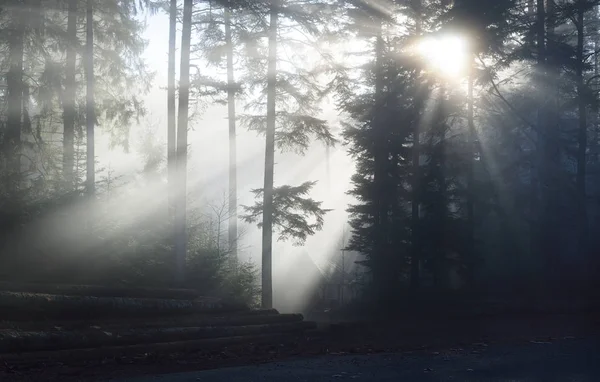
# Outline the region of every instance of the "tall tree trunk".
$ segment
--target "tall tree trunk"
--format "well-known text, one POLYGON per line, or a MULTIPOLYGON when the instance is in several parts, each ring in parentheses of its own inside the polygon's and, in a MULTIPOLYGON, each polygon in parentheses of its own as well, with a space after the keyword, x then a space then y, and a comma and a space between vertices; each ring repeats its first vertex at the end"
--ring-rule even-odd
MULTIPOLYGON (((170 0, 169 17, 168 69, 167 78, 168 83, 167 90, 167 110, 168 114, 167 123, 167 175, 168 209, 169 227, 174 245, 176 239, 175 220, 175 215, 177 199, 177 142, 176 107, 175 71, 176 65, 176 44, 177 22, 177 0, 170 0)), ((178 257, 174 246, 173 253, 173 269, 177 269, 178 257)), ((175 272, 173 281, 177 281, 177 272, 175 272)))
MULTIPOLYGON (((600 156, 599 147, 600 116, 598 110, 593 111, 593 125, 590 146, 590 162, 594 167, 598 166, 600 156)), ((599 32, 600 16, 599 12, 600 6, 593 7, 594 21, 595 28, 593 36, 594 52, 593 58, 594 66, 594 75, 596 79, 600 73, 599 68, 599 56, 598 51, 600 48, 599 42, 600 38, 599 32)), ((588 237, 588 253, 589 275, 590 273, 592 284, 595 280, 594 275, 598 275, 599 256, 593 254, 592 247, 588 237)), ((600 198, 598 198, 595 204, 596 210, 600 209, 600 198)), ((594 89, 594 91, 598 89, 597 84, 594 89)))
POLYGON ((267 91, 267 122, 266 131, 265 164, 263 206, 262 249, 262 308, 272 308, 273 302, 272 269, 272 241, 273 219, 273 199, 274 177, 275 134, 276 122, 277 51, 277 37, 279 5, 279 0, 271 0, 270 19, 268 38, 269 47, 268 56, 267 91))
MULTIPOLYGON (((600 119, 597 111, 595 111, 593 115, 593 128, 591 137, 590 148, 591 157, 590 160, 595 164, 597 163, 599 158, 598 147, 598 134, 600 126, 600 119)), ((597 29, 593 37, 594 51, 593 59, 594 61, 593 69, 594 71, 594 77, 598 78, 599 70, 598 48, 599 50, 600 48, 598 41, 600 38, 599 31, 597 29)), ((598 14, 598 7, 594 8, 595 16, 595 22, 600 24, 600 20, 598 14)))
POLYGON ((69 0, 68 6, 67 29, 67 34, 68 42, 66 54, 65 88, 63 100, 63 175, 66 189, 70 191, 73 189, 75 183, 74 174, 74 160, 75 156, 74 149, 75 120, 76 118, 75 99, 76 95, 75 82, 77 42, 77 0, 69 0))
POLYGON ((382 124, 380 116, 384 109, 383 94, 384 81, 383 70, 384 51, 383 28, 383 22, 379 16, 377 16, 375 42, 375 76, 374 111, 372 120, 374 135, 374 176, 375 200, 375 220, 374 255, 381 259, 374 263, 374 281, 378 286, 380 294, 391 289, 391 276, 396 270, 389 266, 390 263, 383 259, 389 256, 389 250, 387 241, 388 237, 388 207, 386 191, 387 167, 386 169, 388 151, 386 146, 385 126, 382 124))
POLYGON ((168 206, 170 219, 174 219, 176 186, 176 133, 177 129, 176 122, 176 100, 175 77, 176 53, 176 38, 177 16, 177 0, 170 0, 169 17, 169 33, 168 56, 168 68, 167 79, 168 83, 167 94, 167 109, 168 113, 167 126, 167 149, 168 193, 168 206))
POLYGON ((234 53, 231 29, 230 0, 224 10, 225 33, 227 57, 228 106, 229 142, 229 203, 228 238, 230 255, 234 262, 237 263, 238 236, 237 223, 238 216, 237 213, 237 154, 235 97, 236 89, 234 76, 233 59, 234 53))
MULTIPOLYGON (((559 226, 561 220, 558 216, 560 212, 560 177, 556 176, 561 172, 560 157, 560 131, 558 109, 559 90, 557 85, 548 88, 544 114, 547 119, 545 124, 541 126, 544 132, 543 153, 543 180, 544 190, 543 195, 541 253, 545 257, 546 269, 545 274, 547 278, 546 287, 552 289, 555 285, 556 278, 559 274, 559 265, 561 248, 559 226)), ((556 52, 554 45, 555 4, 553 0, 547 0, 547 29, 546 33, 547 37, 546 57, 547 69, 547 78, 553 81, 559 78, 558 65, 555 60, 556 52)))
POLYGON ((467 285, 473 289, 475 282, 475 239, 474 234, 475 230, 474 213, 474 209, 475 187, 474 183, 475 159, 475 149, 476 135, 474 121, 474 55, 470 52, 469 61, 468 88, 468 122, 467 145, 468 149, 467 196, 467 275, 467 285))
MULTIPOLYGON (((439 171, 438 176, 439 194, 439 210, 437 213, 439 231, 439 244, 435 250, 437 251, 434 263, 434 284, 436 288, 441 289, 445 286, 448 272, 446 258, 446 251, 448 215, 448 205, 446 169, 446 150, 447 128, 445 123, 442 119, 445 113, 446 94, 446 87, 443 82, 440 86, 440 94, 437 108, 437 112, 440 116, 434 120, 439 127, 439 171)), ((472 120, 472 111, 468 114, 472 120)))
POLYGON ((193 0, 185 0, 183 14, 182 35, 180 69, 180 78, 179 107, 177 133, 177 188, 178 192, 175 221, 176 231, 175 243, 177 264, 176 275, 176 279, 178 283, 183 283, 185 275, 184 273, 187 249, 186 214, 187 180, 187 139, 189 103, 190 71, 191 20, 192 14, 193 0))
POLYGON ((580 0, 577 15, 577 49, 576 53, 577 59, 577 74, 578 109, 579 117, 578 140, 576 186, 578 198, 578 220, 577 224, 578 234, 578 251, 582 259, 587 259, 588 223, 587 211, 586 176, 587 148, 587 136, 588 132, 587 119, 587 106, 584 75, 585 55, 584 47, 585 30, 584 23, 585 9, 582 1, 580 0))
MULTIPOLYGON (((411 267, 410 284, 411 288, 415 290, 420 287, 420 273, 421 247, 419 227, 420 223, 419 209, 420 199, 420 183, 421 179, 420 162, 420 137, 421 133, 420 128, 420 120, 414 123, 412 155, 412 182, 411 187, 412 191, 411 206, 412 255, 411 260, 411 267)), ((421 37, 422 29, 421 20, 422 16, 421 5, 421 0, 416 0, 414 5, 416 14, 415 19, 416 24, 415 33, 417 37, 421 37)))
MULTIPOLYGON (((545 125, 545 117, 543 103, 538 107, 536 124, 537 130, 535 133, 536 141, 536 145, 530 159, 530 175, 531 179, 530 188, 530 256, 536 258, 536 260, 540 258, 541 229, 540 189, 540 178, 542 170, 542 154, 544 139, 542 132, 545 125)), ((538 89, 542 89, 544 85, 544 79, 543 75, 546 70, 546 58, 545 7, 545 0, 537 0, 535 30, 537 54, 537 67, 540 78, 537 83, 538 89)), ((543 97, 544 91, 539 90, 540 97, 543 97)))
POLYGON ((9 69, 6 76, 7 88, 7 114, 6 129, 4 134, 3 151, 6 157, 6 161, 8 177, 8 190, 14 197, 19 189, 21 165, 20 156, 23 108, 23 92, 24 86, 23 82, 24 48, 24 41, 26 25, 26 4, 19 5, 12 11, 14 16, 10 30, 8 47, 9 61, 9 69))
POLYGON ((86 15, 86 50, 85 59, 86 81, 86 135, 87 139, 86 146, 87 150, 86 163, 86 191, 91 201, 94 197, 95 193, 95 139, 94 135, 95 119, 95 110, 94 87, 95 83, 94 76, 94 55, 93 16, 93 0, 87 0, 86 15))
MULTIPOLYGON (((446 124, 442 122, 440 134, 440 206, 440 236, 441 244, 437 259, 438 263, 437 267, 438 271, 437 277, 438 281, 438 288, 443 288, 446 284, 449 272, 446 259, 448 236, 447 231, 448 225, 448 184, 446 174, 447 150, 446 152, 448 129, 446 124)), ((470 181, 471 191, 473 191, 473 170, 475 129, 475 125, 473 121, 473 84, 471 83, 470 87, 471 105, 469 113, 469 118, 471 122, 469 126, 469 134, 471 137, 471 148, 470 157, 472 165, 470 169, 471 177, 470 181)), ((468 283, 473 286, 475 277, 474 254, 474 222, 471 229, 470 256, 470 266, 468 283)), ((440 87, 440 97, 438 111, 442 118, 437 118, 440 122, 445 115, 446 101, 446 84, 442 83, 440 87)), ((474 201, 471 198, 471 219, 473 219, 473 205, 474 201)), ((472 198, 471 194, 468 195, 472 198)))

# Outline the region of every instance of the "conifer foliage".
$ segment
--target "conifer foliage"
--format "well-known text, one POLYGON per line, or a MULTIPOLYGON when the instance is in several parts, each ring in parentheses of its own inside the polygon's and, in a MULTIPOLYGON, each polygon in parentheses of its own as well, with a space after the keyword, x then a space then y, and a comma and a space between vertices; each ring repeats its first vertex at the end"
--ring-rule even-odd
POLYGON ((261 232, 261 304, 265 309, 273 306, 272 262, 274 240, 288 240, 299 246, 327 225, 328 204, 314 198, 316 179, 297 179, 296 184, 280 184, 278 157, 295 154, 300 162, 315 145, 343 145, 355 167, 348 193, 353 200, 347 208, 352 234, 346 247, 365 256, 361 263, 369 273, 372 295, 384 302, 397 299, 405 288, 415 296, 422 291, 523 289, 554 292, 597 283, 600 266, 598 235, 593 235, 600 227, 599 0, 184 0, 6 0, 0 4, 0 264, 7 276, 27 268, 31 278, 85 277, 97 271, 134 279, 155 278, 169 284, 239 290, 240 284, 222 274, 237 274, 256 298, 254 267, 240 263, 242 223, 257 224, 261 232), (142 38, 148 14, 168 17, 166 120, 166 148, 148 132, 142 141, 143 174, 127 177, 139 203, 145 190, 136 181, 150 187, 158 206, 147 215, 128 216, 115 200, 117 178, 97 164, 98 137, 108 137, 111 146, 129 153, 132 128, 147 121, 143 95, 156 85, 143 55, 147 42, 142 38), (196 111, 212 105, 227 105, 227 196, 216 223, 200 219, 191 197, 199 193, 188 180, 188 130, 195 126, 201 135, 203 122, 196 111), (239 135, 243 128, 264 139, 264 163, 260 187, 252 189, 253 203, 239 204, 239 135), (333 100, 341 130, 322 116, 333 100), (93 261, 73 253, 93 253, 93 261))

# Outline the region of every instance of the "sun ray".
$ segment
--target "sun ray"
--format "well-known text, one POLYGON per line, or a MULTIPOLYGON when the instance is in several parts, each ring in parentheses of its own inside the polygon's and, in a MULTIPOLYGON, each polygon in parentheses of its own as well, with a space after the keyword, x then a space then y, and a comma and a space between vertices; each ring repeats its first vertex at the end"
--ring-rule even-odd
POLYGON ((432 70, 449 78, 459 78, 465 74, 468 62, 469 50, 467 39, 461 36, 455 35, 443 35, 439 36, 434 36, 425 38, 417 44, 417 52, 425 59, 426 63, 432 70))

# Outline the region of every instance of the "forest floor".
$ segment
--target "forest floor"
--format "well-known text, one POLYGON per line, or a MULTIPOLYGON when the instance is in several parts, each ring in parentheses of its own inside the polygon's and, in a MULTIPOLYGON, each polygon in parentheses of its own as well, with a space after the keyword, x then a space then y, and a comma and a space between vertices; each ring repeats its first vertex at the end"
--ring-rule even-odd
POLYGON ((453 319, 438 317, 411 319, 391 319, 374 322, 321 323, 318 330, 309 333, 302 338, 283 343, 256 345, 251 344, 231 346, 215 351, 186 354, 141 354, 137 356, 84 362, 68 362, 22 366, 5 364, 0 359, 0 381, 99 381, 212 369, 235 366, 254 365, 301 357, 358 355, 362 354, 389 353, 401 354, 412 352, 434 355, 457 349, 497 347, 507 345, 521 347, 532 343, 542 344, 577 338, 595 338, 600 332, 600 314, 561 315, 499 316, 453 319))
POLYGON ((448 351, 428 353, 410 352, 336 356, 330 355, 283 360, 266 364, 226 368, 220 369, 118 379, 113 382, 228 382, 232 381, 255 382, 272 382, 291 381, 314 382, 336 382, 354 380, 362 382, 389 382, 408 381, 429 382, 450 381, 473 382, 498 382, 515 381, 526 382, 553 381, 590 382, 600 380, 600 354, 598 350, 598 338, 558 340, 548 343, 509 344, 505 345, 493 344, 486 347, 477 346, 449 349, 448 351))

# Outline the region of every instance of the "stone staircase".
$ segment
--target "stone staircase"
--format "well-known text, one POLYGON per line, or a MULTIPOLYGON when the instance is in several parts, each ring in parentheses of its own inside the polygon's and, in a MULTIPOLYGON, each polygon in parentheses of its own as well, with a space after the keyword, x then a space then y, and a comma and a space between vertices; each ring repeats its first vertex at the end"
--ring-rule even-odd
POLYGON ((304 321, 301 314, 281 314, 275 310, 251 310, 244 306, 216 299, 199 296, 196 291, 176 289, 112 288, 93 286, 76 286, 28 284, 0 284, 0 362, 39 362, 66 359, 100 359, 152 353, 173 353, 203 351, 238 344, 278 343, 297 339, 316 327, 316 323, 304 321))

